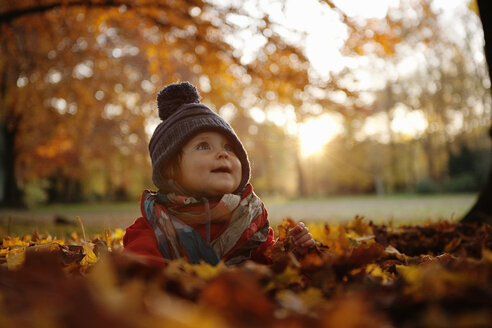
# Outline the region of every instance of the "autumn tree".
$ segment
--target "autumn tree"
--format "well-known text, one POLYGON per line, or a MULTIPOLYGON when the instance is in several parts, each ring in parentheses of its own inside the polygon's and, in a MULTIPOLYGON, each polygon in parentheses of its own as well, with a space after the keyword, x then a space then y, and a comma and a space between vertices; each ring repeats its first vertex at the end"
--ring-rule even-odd
POLYGON ((206 104, 219 111, 224 108, 232 108, 237 118, 232 122, 240 135, 248 135, 247 110, 254 105, 263 108, 272 103, 300 105, 313 97, 305 88, 309 83, 309 64, 302 51, 286 42, 276 31, 268 16, 252 16, 240 7, 224 6, 203 1, 85 1, 47 1, 3 2, 0 11, 0 50, 2 54, 0 65, 0 129, 2 158, 1 171, 3 178, 3 203, 8 206, 19 205, 23 202, 22 191, 27 183, 36 179, 48 179, 54 201, 66 195, 66 200, 76 200, 89 181, 102 170, 108 173, 99 180, 107 180, 108 189, 124 188, 134 170, 148 171, 149 164, 146 151, 147 135, 145 128, 157 123, 154 107, 155 94, 163 85, 180 80, 187 80, 197 85, 206 104), (241 49, 232 46, 229 39, 246 28, 263 37, 264 44, 251 61, 243 62, 241 49), (246 26, 235 23, 238 17, 248 22, 246 26))
MULTIPOLYGON (((481 37, 475 31, 481 26, 472 11, 468 10, 460 14, 457 18, 465 34, 462 38, 449 34, 449 28, 443 26, 440 14, 433 6, 432 1, 401 1, 398 7, 389 9, 387 15, 383 18, 365 19, 348 17, 343 12, 339 13, 349 32, 344 50, 347 55, 367 58, 371 63, 370 67, 358 66, 350 74, 356 83, 357 70, 364 70, 383 81, 382 86, 374 86, 369 90, 359 90, 361 94, 370 93, 375 101, 367 103, 368 114, 383 113, 388 124, 387 129, 390 165, 384 169, 392 171, 393 176, 397 177, 402 157, 396 156, 400 141, 390 126, 397 108, 402 107, 422 113, 429 126, 419 138, 420 145, 415 143, 411 148, 419 152, 423 150, 427 160, 428 175, 434 180, 443 183, 447 178, 446 168, 450 153, 458 151, 462 147, 472 144, 477 147, 486 128, 490 123, 490 95, 485 86, 489 83, 489 78, 484 72, 484 62, 477 53, 476 46, 481 37), (463 125, 457 128, 453 118, 462 117, 463 125), (405 75, 398 71, 402 68, 406 68, 405 75)), ((337 7, 329 1, 320 1, 328 4, 332 9, 337 7)))

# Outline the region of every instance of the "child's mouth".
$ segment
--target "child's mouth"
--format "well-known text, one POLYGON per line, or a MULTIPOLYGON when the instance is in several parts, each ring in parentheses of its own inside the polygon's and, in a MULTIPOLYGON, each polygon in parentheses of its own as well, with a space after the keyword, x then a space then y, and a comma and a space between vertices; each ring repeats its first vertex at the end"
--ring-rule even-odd
POLYGON ((227 167, 220 167, 218 168, 217 168, 211 171, 213 173, 231 173, 231 170, 227 167))

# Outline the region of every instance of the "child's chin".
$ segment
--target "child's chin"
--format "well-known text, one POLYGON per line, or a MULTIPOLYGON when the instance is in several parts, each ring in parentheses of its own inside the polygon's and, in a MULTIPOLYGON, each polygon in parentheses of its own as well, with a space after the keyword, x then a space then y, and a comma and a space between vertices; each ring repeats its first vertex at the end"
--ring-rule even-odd
POLYGON ((217 187, 219 188, 215 188, 209 191, 207 191, 207 195, 210 196, 214 197, 221 196, 225 194, 229 194, 234 192, 236 190, 231 187, 217 187))

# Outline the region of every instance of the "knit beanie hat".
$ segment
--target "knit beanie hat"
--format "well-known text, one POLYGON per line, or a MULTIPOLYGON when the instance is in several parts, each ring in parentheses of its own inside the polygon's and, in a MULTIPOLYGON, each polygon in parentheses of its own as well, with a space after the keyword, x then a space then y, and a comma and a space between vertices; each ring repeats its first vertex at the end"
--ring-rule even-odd
POLYGON ((197 134, 206 131, 216 131, 227 137, 232 144, 233 151, 241 162, 242 176, 239 186, 233 193, 241 193, 248 182, 250 177, 250 167, 247 154, 242 144, 232 128, 228 123, 206 106, 199 102, 200 97, 195 87, 187 82, 167 85, 157 96, 157 101, 159 116, 162 121, 156 128, 150 140, 149 151, 152 163, 152 180, 159 190, 166 192, 172 190, 173 181, 166 181, 161 170, 166 167, 188 141, 197 134))

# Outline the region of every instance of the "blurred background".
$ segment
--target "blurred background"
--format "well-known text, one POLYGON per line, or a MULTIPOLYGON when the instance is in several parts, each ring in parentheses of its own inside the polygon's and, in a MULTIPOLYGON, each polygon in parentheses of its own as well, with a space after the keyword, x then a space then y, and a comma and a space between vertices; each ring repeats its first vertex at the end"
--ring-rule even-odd
POLYGON ((27 0, 19 2, 0 0, 0 202, 0 220, 10 228, 13 218, 72 218, 77 215, 89 222, 125 226, 138 216, 141 190, 153 188, 147 142, 158 123, 155 95, 167 84, 186 80, 197 86, 203 102, 231 123, 247 149, 252 165, 252 182, 257 194, 266 202, 272 219, 345 220, 357 214, 376 220, 400 219, 408 223, 429 218, 457 218, 473 205, 479 190, 485 185, 491 164, 489 130, 491 125, 492 107, 482 27, 475 0, 343 0, 212 0, 84 1, 27 0))

